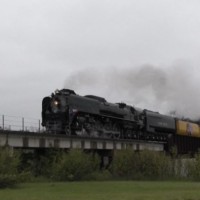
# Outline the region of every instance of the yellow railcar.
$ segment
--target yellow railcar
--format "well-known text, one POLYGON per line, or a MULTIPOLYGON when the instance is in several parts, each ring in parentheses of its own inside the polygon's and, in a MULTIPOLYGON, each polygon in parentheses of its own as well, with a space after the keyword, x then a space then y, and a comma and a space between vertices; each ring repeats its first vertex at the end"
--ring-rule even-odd
POLYGON ((179 120, 177 120, 176 123, 176 133, 179 135, 181 135, 195 137, 200 137, 200 128, 198 124, 193 123, 185 121, 179 120))

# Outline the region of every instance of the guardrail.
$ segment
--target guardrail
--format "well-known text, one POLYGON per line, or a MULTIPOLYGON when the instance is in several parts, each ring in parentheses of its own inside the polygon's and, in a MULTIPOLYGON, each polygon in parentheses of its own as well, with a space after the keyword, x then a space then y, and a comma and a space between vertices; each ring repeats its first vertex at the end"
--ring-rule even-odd
POLYGON ((41 127, 41 121, 40 119, 30 118, 26 118, 17 116, 13 116, 5 115, 1 114, 3 115, 0 115, 0 129, 3 130, 20 131, 37 132, 43 132, 45 128, 41 127))

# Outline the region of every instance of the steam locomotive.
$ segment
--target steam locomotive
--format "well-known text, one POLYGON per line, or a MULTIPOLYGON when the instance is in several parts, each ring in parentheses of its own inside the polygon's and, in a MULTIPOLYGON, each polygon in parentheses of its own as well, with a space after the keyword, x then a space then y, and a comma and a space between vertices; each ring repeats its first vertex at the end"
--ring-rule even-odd
POLYGON ((199 139, 200 137, 200 128, 198 124, 190 121, 185 121, 169 116, 148 110, 143 110, 124 103, 113 103, 107 102, 104 98, 92 95, 81 96, 76 94, 73 90, 65 89, 58 90, 50 96, 44 98, 42 102, 42 125, 46 127, 46 131, 50 133, 71 135, 87 137, 105 138, 139 140, 160 141, 168 143, 172 142, 181 143, 181 145, 186 145, 186 143, 193 145, 195 144, 197 149, 200 145, 199 139), (198 140, 198 144, 193 142, 198 140))

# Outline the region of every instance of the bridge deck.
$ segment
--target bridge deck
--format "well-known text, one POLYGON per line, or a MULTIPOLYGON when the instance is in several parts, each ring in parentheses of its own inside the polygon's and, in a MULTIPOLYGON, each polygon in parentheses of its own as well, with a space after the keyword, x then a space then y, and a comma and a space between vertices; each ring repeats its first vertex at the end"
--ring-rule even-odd
POLYGON ((92 138, 84 137, 60 135, 51 134, 43 133, 28 132, 20 131, 10 131, 0 130, 0 146, 8 145, 14 148, 59 148, 68 149, 75 148, 97 150, 112 150, 116 149, 119 150, 128 148, 132 148, 134 150, 143 150, 145 149, 157 151, 164 151, 164 143, 149 142, 145 141, 132 140, 106 139, 92 138))

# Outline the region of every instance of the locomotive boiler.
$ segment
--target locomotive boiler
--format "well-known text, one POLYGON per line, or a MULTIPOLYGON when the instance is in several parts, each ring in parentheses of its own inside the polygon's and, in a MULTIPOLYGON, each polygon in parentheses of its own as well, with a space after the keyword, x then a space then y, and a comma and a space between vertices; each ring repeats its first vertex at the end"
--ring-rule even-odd
POLYGON ((68 89, 57 90, 57 91, 49 97, 44 97, 42 104, 42 125, 46 127, 47 132, 56 133, 62 133, 70 135, 75 135, 95 137, 116 138, 120 138, 137 137, 138 131, 142 128, 143 124, 143 119, 140 111, 133 107, 122 103, 115 104, 107 102, 104 98, 91 95, 82 96, 78 95, 73 91, 68 89))

